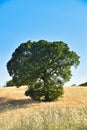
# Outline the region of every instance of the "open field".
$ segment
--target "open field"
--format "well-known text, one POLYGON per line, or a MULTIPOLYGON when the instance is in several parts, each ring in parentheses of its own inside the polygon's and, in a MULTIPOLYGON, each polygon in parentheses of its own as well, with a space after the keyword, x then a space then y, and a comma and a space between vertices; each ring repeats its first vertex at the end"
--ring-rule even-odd
POLYGON ((0 130, 87 130, 87 87, 64 87, 65 94, 64 92, 63 98, 61 98, 57 101, 53 102, 45 102, 47 103, 33 101, 28 97, 25 96, 24 93, 27 88, 28 87, 15 88, 17 87, 10 87, 8 88, 0 88, 0 130))

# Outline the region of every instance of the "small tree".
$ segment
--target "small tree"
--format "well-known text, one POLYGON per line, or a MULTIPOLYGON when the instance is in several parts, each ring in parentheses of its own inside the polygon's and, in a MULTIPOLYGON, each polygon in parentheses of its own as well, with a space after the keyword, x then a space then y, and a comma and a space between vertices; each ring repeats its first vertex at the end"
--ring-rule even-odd
POLYGON ((51 101, 56 99, 64 94, 62 85, 63 86, 65 82, 69 81, 69 80, 71 77, 71 67, 73 66, 77 67, 79 64, 79 57, 75 52, 70 50, 68 46, 68 45, 61 41, 51 42, 41 40, 37 42, 33 42, 29 41, 26 43, 22 43, 15 51, 12 55, 12 57, 9 62, 8 60, 7 67, 7 69, 10 75, 13 79, 13 82, 18 86, 24 85, 28 85, 29 88, 25 93, 26 96, 30 96, 32 99, 36 100, 40 100, 51 101))

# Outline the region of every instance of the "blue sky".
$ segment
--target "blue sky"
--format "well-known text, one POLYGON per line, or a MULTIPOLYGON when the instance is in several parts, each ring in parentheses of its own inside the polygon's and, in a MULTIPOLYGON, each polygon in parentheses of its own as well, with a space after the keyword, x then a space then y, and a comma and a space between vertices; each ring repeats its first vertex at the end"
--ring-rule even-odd
POLYGON ((66 85, 79 84, 87 81, 87 0, 0 0, 0 86, 2 86, 11 78, 8 73, 6 68, 6 64, 11 57, 12 54, 17 47, 23 42, 25 42, 29 40, 35 41, 42 39, 46 40, 51 41, 61 40, 68 44, 71 49, 72 50, 76 51, 79 56, 81 57, 80 60, 81 63, 77 69, 72 68, 72 73, 73 75, 71 79, 66 85))

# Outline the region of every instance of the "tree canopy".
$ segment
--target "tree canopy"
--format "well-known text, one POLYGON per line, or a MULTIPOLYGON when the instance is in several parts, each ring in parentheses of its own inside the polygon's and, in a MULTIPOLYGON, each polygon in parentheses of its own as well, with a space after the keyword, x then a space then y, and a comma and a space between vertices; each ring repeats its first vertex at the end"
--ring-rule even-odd
POLYGON ((14 86, 14 84, 13 80, 10 80, 6 82, 6 87, 12 86, 10 87, 14 86))
POLYGON ((76 67, 80 64, 79 57, 74 51, 71 51, 67 44, 61 41, 56 41, 50 42, 43 40, 41 40, 36 42, 34 40, 33 42, 29 41, 25 43, 20 44, 17 49, 13 52, 12 57, 8 62, 7 65, 7 69, 13 81, 16 86, 27 85, 29 86, 29 89, 25 92, 26 96, 30 96, 32 99, 37 100, 44 100, 48 101, 57 99, 57 98, 63 94, 63 86, 65 82, 69 81, 72 75, 71 74, 71 67, 74 66, 76 67))

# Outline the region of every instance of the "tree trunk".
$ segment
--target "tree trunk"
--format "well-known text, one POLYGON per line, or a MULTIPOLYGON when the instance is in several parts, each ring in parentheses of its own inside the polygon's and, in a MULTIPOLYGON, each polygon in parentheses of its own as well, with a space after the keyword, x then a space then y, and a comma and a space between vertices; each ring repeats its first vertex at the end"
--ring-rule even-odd
POLYGON ((45 99, 43 100, 47 101, 50 101, 49 92, 48 80, 46 74, 47 73, 45 73, 42 79, 43 79, 44 85, 45 95, 45 99))
POLYGON ((50 101, 49 93, 46 93, 45 96, 45 101, 50 101))

